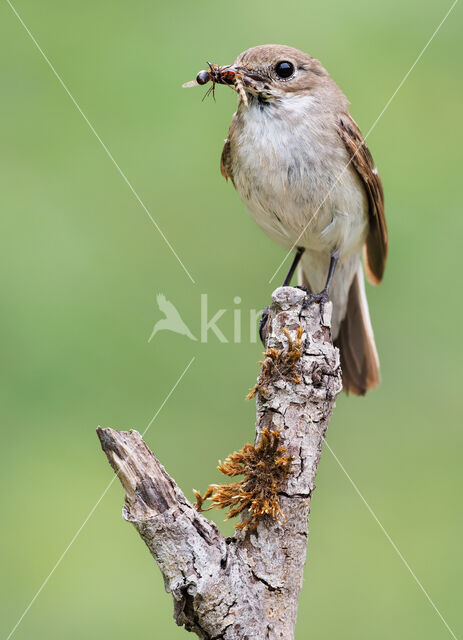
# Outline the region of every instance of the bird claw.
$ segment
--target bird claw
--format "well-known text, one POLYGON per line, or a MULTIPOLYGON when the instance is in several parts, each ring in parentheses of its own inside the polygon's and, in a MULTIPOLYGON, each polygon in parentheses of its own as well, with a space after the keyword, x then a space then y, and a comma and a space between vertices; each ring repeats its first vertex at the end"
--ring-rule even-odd
POLYGON ((325 290, 319 293, 315 294, 303 286, 299 286, 299 288, 305 292, 306 296, 302 304, 302 309, 306 309, 310 305, 314 303, 318 303, 320 307, 320 314, 323 323, 324 321, 324 309, 325 305, 328 300, 328 292, 325 290))
MULTIPOLYGON (((302 309, 307 309, 312 303, 318 303, 320 307, 320 312, 322 323, 324 323, 324 307, 329 298, 327 290, 324 290, 317 294, 312 293, 305 285, 299 285, 295 288, 302 290, 306 295, 306 296, 302 304, 302 309)), ((263 308, 259 326, 259 335, 262 343, 265 347, 265 331, 269 316, 269 307, 263 308)))

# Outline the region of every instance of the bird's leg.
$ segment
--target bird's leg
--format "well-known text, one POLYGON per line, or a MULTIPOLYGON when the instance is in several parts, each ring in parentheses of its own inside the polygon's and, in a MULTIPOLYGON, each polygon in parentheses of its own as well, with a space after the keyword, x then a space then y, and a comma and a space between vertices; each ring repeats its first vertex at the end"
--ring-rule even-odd
MULTIPOLYGON (((290 286, 290 282, 299 263, 302 255, 305 249, 302 247, 297 247, 296 253, 289 270, 283 282, 282 286, 290 286)), ((268 306, 263 311, 261 317, 259 328, 259 333, 262 343, 265 344, 264 337, 264 329, 268 319, 268 306)))
POLYGON ((320 303, 320 308, 322 319, 323 319, 324 306, 328 299, 329 294, 329 290, 335 271, 336 266, 339 258, 339 251, 337 250, 331 253, 330 262, 326 283, 324 289, 320 293, 316 294, 310 293, 312 292, 307 292, 307 296, 303 304, 303 308, 308 307, 311 303, 316 302, 320 303))
POLYGON ((297 250, 295 256, 288 272, 283 282, 283 286, 289 286, 292 278, 297 267, 300 261, 301 257, 305 250, 303 247, 297 247, 297 250))
POLYGON ((326 283, 322 293, 326 294, 328 297, 329 290, 334 274, 337 263, 339 259, 339 251, 337 250, 331 254, 330 261, 329 269, 326 283))

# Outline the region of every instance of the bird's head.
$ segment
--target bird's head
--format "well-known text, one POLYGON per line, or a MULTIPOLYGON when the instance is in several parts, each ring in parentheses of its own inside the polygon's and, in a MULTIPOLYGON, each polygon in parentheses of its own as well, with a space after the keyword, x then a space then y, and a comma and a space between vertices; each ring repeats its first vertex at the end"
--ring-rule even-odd
POLYGON ((316 93, 332 82, 327 72, 318 60, 303 52, 292 47, 281 45, 263 45, 251 48, 240 54, 233 64, 240 76, 244 88, 251 102, 256 100, 262 104, 283 100, 292 96, 316 93))

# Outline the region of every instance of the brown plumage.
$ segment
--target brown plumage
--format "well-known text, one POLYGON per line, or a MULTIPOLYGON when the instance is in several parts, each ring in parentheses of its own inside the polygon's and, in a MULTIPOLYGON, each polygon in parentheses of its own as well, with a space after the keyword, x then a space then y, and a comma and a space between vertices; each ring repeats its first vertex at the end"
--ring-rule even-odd
MULTIPOLYGON (((362 396, 369 390, 376 387, 380 383, 379 361, 368 311, 362 273, 357 272, 349 290, 347 310, 335 343, 340 350, 344 390, 362 396)), ((368 198, 369 208, 369 227, 364 249, 364 260, 366 276, 372 284, 378 285, 383 278, 388 250, 388 237, 384 211, 384 195, 382 183, 370 152, 365 143, 359 128, 350 115, 346 114, 340 121, 339 132, 352 158, 352 163, 360 176, 368 198)))
POLYGON ((360 271, 354 279, 350 287, 346 314, 341 323, 339 334, 334 343, 340 350, 341 363, 344 391, 358 395, 364 395, 367 391, 376 387, 380 383, 379 362, 369 315, 365 315, 366 302, 363 279, 363 275, 360 271))
POLYGON ((366 274, 370 282, 377 284, 382 280, 388 251, 388 239, 384 211, 384 193, 378 171, 356 123, 349 114, 347 99, 319 61, 303 52, 282 45, 264 45, 247 50, 236 59, 233 67, 240 75, 240 82, 247 94, 247 105, 240 99, 221 157, 221 172, 226 179, 230 179, 253 217, 265 232, 289 251, 301 247, 300 282, 316 294, 314 300, 333 300, 332 337, 340 349, 345 391, 361 395, 379 383, 379 364, 365 292, 361 255, 363 246, 366 274), (334 259, 333 280, 327 281, 329 267, 334 259))
POLYGON ((379 284, 383 278, 388 250, 388 237, 384 209, 384 195, 382 183, 370 152, 364 141, 359 128, 350 115, 348 113, 339 120, 339 133, 346 146, 353 164, 361 179, 367 195, 369 204, 369 229, 365 246, 365 260, 366 274, 371 284, 379 284))

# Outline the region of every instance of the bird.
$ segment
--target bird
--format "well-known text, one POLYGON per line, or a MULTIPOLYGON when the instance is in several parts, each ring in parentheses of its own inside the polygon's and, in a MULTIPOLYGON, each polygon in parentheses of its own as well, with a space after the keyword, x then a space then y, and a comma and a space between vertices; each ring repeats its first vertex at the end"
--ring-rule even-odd
POLYGON ((236 74, 238 103, 221 156, 221 175, 230 180, 256 223, 274 240, 290 252, 295 252, 294 260, 283 284, 287 287, 298 267, 299 284, 308 291, 308 303, 332 301, 332 338, 340 353, 344 391, 361 396, 380 383, 379 361, 366 297, 364 271, 370 283, 379 284, 383 278, 388 250, 388 236, 384 208, 384 192, 378 171, 357 124, 349 113, 349 101, 318 59, 293 47, 272 44, 253 47, 241 53, 232 65, 220 68, 236 74))

